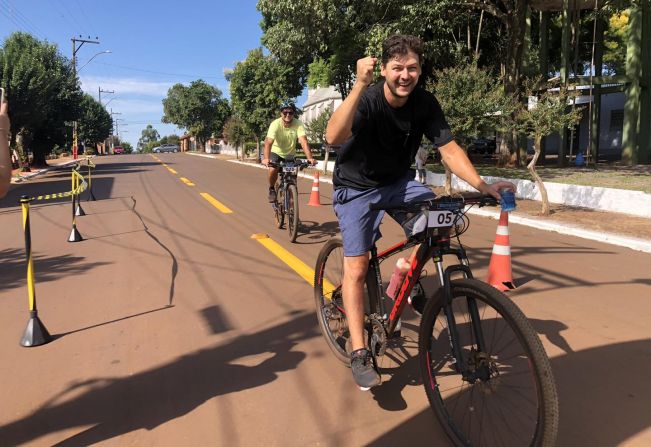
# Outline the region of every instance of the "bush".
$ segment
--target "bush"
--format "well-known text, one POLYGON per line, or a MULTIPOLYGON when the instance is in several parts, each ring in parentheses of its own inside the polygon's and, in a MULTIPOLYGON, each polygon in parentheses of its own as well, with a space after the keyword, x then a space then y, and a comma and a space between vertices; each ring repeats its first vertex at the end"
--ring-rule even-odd
POLYGON ((244 145, 243 152, 246 157, 249 154, 256 154, 257 148, 257 146, 255 142, 246 142, 244 145))

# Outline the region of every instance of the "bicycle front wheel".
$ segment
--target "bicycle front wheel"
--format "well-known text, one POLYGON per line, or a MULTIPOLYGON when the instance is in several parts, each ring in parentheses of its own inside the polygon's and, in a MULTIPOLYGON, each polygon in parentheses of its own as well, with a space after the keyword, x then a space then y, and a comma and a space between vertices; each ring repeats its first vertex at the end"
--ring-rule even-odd
POLYGON ((550 363, 538 336, 521 310, 500 291, 476 279, 459 279, 451 282, 452 297, 451 310, 454 318, 461 358, 455 358, 450 341, 450 325, 443 306, 444 296, 441 289, 433 299, 428 300, 424 310, 419 333, 419 361, 425 390, 431 406, 447 434, 456 445, 555 446, 558 427, 558 399, 550 363), (479 347, 477 333, 483 338, 483 346, 479 347), (479 315, 479 321, 475 321, 470 315, 479 315))
POLYGON ((287 226, 291 242, 295 241, 297 236, 299 223, 299 216, 298 193, 297 186, 293 184, 289 184, 287 192, 287 226))
POLYGON ((276 186, 277 195, 277 199, 274 205, 274 209, 277 228, 282 228, 284 221, 284 190, 282 187, 276 186))

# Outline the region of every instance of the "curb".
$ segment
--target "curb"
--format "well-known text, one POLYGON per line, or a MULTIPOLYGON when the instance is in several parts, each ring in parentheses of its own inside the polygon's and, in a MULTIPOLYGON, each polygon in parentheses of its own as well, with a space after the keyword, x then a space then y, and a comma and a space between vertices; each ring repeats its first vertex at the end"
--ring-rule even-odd
POLYGON ((46 173, 50 171, 68 167, 69 166, 78 163, 79 160, 72 160, 70 161, 54 165, 48 167, 31 173, 26 175, 23 175, 17 178, 12 178, 11 181, 12 184, 21 183, 25 181, 38 176, 46 173))
MULTIPOLYGON (((643 239, 619 235, 612 233, 598 232, 591 230, 586 230, 569 223, 559 223, 541 218, 534 219, 526 217, 511 214, 509 217, 509 222, 542 230, 555 232, 560 234, 573 236, 581 238, 624 247, 643 252, 651 253, 651 241, 643 239)), ((467 211, 472 214, 499 220, 499 211, 495 211, 482 209, 471 208, 467 211)), ((266 169, 263 165, 247 163, 237 160, 227 160, 228 162, 235 163, 266 169)), ((331 178, 321 178, 320 182, 332 184, 331 178)), ((314 176, 302 173, 299 173, 301 177, 314 179, 314 176)), ((208 155, 196 154, 191 154, 193 155, 216 159, 208 155)))

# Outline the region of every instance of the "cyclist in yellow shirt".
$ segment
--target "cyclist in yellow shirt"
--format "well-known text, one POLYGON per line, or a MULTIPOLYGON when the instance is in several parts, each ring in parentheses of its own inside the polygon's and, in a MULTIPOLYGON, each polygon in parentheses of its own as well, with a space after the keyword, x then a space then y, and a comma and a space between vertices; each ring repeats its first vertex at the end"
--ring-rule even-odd
MULTIPOLYGON (((298 140, 308 160, 312 165, 316 165, 316 161, 313 157, 307 139, 304 127, 301 121, 295 118, 296 110, 295 104, 290 101, 284 101, 280 107, 281 117, 275 120, 270 125, 265 140, 262 164, 268 167, 270 162, 277 163, 288 158, 290 159, 294 158, 296 150, 296 141, 298 140)), ((276 192, 274 186, 278 176, 278 169, 270 166, 268 179, 269 181, 269 192, 268 199, 270 203, 276 201, 276 192)))

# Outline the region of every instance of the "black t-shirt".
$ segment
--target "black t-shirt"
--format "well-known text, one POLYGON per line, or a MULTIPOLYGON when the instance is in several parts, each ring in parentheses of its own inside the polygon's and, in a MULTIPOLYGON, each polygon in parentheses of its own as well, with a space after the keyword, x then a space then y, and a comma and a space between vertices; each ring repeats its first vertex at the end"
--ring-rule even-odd
POLYGON ((341 146, 335 164, 333 182, 335 188, 347 187, 362 190, 390 184, 403 177, 409 170, 424 134, 438 147, 448 144, 453 138, 439 103, 433 95, 420 87, 416 87, 410 95, 406 104, 399 108, 391 107, 383 94, 384 80, 368 88, 361 97, 352 126, 352 137, 341 146))

